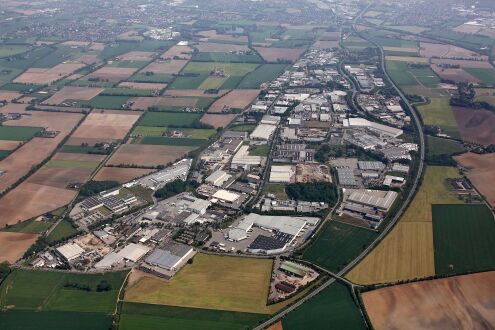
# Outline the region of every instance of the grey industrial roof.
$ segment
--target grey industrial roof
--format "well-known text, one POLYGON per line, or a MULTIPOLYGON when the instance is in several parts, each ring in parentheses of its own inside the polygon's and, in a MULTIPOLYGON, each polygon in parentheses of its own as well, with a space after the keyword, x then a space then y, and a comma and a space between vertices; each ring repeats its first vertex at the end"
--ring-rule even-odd
POLYGON ((151 255, 146 258, 146 262, 148 263, 162 268, 169 269, 173 267, 188 253, 193 249, 189 246, 170 242, 166 244, 163 248, 154 250, 151 255))

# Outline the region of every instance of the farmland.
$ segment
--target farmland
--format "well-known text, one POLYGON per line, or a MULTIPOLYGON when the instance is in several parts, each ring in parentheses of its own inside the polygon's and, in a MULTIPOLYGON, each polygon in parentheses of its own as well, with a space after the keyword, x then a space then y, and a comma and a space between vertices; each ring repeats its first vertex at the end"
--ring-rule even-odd
POLYGON ((125 301, 132 302, 172 305, 183 307, 189 307, 226 310, 242 312, 266 313, 267 309, 266 305, 268 292, 268 284, 270 280, 272 265, 272 261, 264 259, 251 259, 226 256, 214 256, 199 254, 194 257, 194 262, 183 269, 169 282, 152 277, 144 275, 126 290, 125 301))
POLYGON ((372 324, 376 329, 403 329, 410 328, 415 329, 452 328, 470 328, 474 329, 486 327, 495 327, 495 319, 493 309, 495 282, 495 272, 483 273, 439 279, 395 286, 364 293, 362 297, 372 324))
POLYGON ((104 90, 100 88, 80 87, 66 86, 42 103, 57 105, 68 99, 77 100, 86 100, 86 101, 90 100, 99 94, 104 90))
POLYGON ((453 112, 458 125, 460 134, 463 140, 469 142, 484 145, 486 146, 495 143, 495 131, 492 129, 495 124, 495 115, 492 111, 488 111, 483 109, 478 109, 459 107, 453 107, 453 112))
POLYGON ((31 139, 34 135, 43 129, 39 127, 17 126, 0 126, 0 140, 23 141, 31 139))
POLYGON ((95 181, 116 181, 120 183, 125 183, 131 181, 136 178, 146 175, 153 171, 149 169, 129 168, 107 167, 102 167, 98 172, 93 179, 95 181))
POLYGON ((355 304, 347 287, 340 283, 336 282, 321 292, 309 301, 287 315, 282 321, 283 329, 287 330, 308 328, 309 329, 322 329, 326 328, 330 325, 338 329, 366 329, 365 325, 358 308, 355 304))
POLYGON ((258 96, 260 90, 254 89, 236 89, 238 90, 233 90, 214 102, 208 110, 209 113, 220 113, 226 109, 228 110, 233 109, 239 109, 244 110, 248 105, 252 103, 254 99, 258 96))
POLYGON ((397 57, 393 57, 394 60, 387 58, 386 65, 387 70, 391 77, 397 84, 401 86, 420 85, 427 87, 433 87, 441 82, 440 81, 436 74, 429 68, 418 68, 412 67, 408 61, 412 60, 409 58, 398 60, 397 57))
POLYGON ((122 309, 122 313, 120 319, 119 329, 126 330, 132 330, 140 328, 145 328, 149 330, 158 330, 164 328, 194 330, 199 328, 204 329, 235 330, 239 330, 254 326, 260 321, 267 317, 267 315, 260 314, 220 311, 208 309, 189 308, 124 302, 122 309))
POLYGON ((450 155, 464 152, 465 150, 462 145, 462 144, 456 141, 430 136, 427 137, 428 155, 433 156, 445 154, 450 155))
POLYGON ((123 167, 134 165, 154 167, 161 165, 165 165, 169 163, 177 160, 196 148, 187 146, 161 145, 128 144, 126 144, 119 147, 115 154, 111 157, 107 163, 107 165, 124 165, 123 167))
POLYGON ((454 138, 459 137, 459 132, 456 120, 448 99, 449 98, 432 98, 427 105, 422 105, 418 107, 420 113, 423 119, 425 125, 439 126, 445 133, 454 138))
POLYGON ((311 245, 305 250, 303 255, 304 259, 317 264, 330 270, 335 272, 341 269, 356 256, 362 251, 363 246, 367 246, 376 235, 375 232, 365 229, 359 228, 334 221, 330 223, 324 225, 325 226, 311 245))
POLYGON ((72 330, 84 330, 88 329, 97 330, 107 330, 111 327, 112 321, 112 316, 101 313, 90 313, 59 311, 46 311, 42 312, 23 310, 9 310, 0 313, 0 323, 4 329, 12 329, 35 330, 39 329, 62 330, 66 329, 69 323, 72 330))
POLYGON ((175 146, 198 147, 203 146, 208 143, 202 138, 197 139, 193 138, 176 138, 157 136, 147 136, 142 138, 134 139, 132 143, 138 144, 151 145, 175 146))
POLYGON ((209 74, 216 69, 220 68, 224 70, 225 75, 232 76, 243 76, 256 69, 258 65, 249 63, 231 63, 209 62, 189 62, 183 70, 184 73, 199 74, 209 74))
MULTIPOLYGON (((178 131, 182 132, 185 137, 193 139, 208 139, 216 133, 216 130, 212 129, 188 129, 190 128, 181 129, 171 128, 171 130, 178 131)), ((166 127, 141 126, 140 126, 137 126, 132 133, 139 136, 146 137, 158 137, 162 136, 167 131, 166 127)))
POLYGON ((210 125, 216 128, 222 127, 226 127, 233 121, 236 116, 236 114, 214 114, 208 113, 202 116, 200 121, 205 124, 210 125))
POLYGON ((125 272, 118 272, 92 275, 86 274, 76 274, 22 270, 16 270, 10 274, 0 287, 0 303, 1 307, 11 306, 15 309, 54 311, 92 312, 111 313, 114 309, 116 303, 118 290, 119 290, 125 277, 125 272), (63 286, 68 282, 88 285, 92 291, 77 290, 63 286), (96 289, 97 284, 103 281, 107 281, 111 286, 111 290, 99 292, 96 289))
POLYGON ((148 112, 140 119, 139 124, 141 126, 147 126, 154 127, 158 126, 169 127, 190 127, 200 118, 200 114, 194 113, 174 113, 152 112, 148 112))
POLYGON ((14 263, 23 256, 25 252, 37 239, 38 235, 30 233, 1 232, 0 233, 0 263, 6 261, 10 263, 14 263))
MULTIPOLYGON (((114 96, 108 95, 98 95, 88 101, 74 100, 67 100, 67 102, 79 107, 95 108, 106 109, 121 109, 126 102, 130 99, 129 95, 125 96, 125 95, 114 96)), ((132 96, 136 95, 131 93, 132 96)), ((132 89, 128 91, 133 91, 132 89)))
POLYGON ((256 51, 260 54, 263 59, 268 62, 277 62, 280 60, 293 62, 297 60, 304 52, 306 48, 289 48, 255 47, 256 51))
POLYGON ((238 86, 238 88, 259 88, 262 83, 271 81, 277 77, 284 69, 287 66, 284 64, 263 64, 253 71, 247 74, 241 81, 238 86))
POLYGON ((493 255, 491 247, 495 244, 495 221, 489 208, 485 205, 433 205, 432 209, 433 217, 433 226, 435 253, 435 268, 437 274, 454 274, 491 269, 495 264, 495 256, 493 255))
POLYGON ((471 74, 477 78, 483 83, 487 85, 495 85, 495 69, 491 68, 465 68, 466 71, 470 74, 471 74))
POLYGON ((49 243, 59 242, 60 241, 69 237, 71 237, 78 233, 78 230, 74 227, 72 223, 66 220, 61 220, 58 224, 50 233, 46 238, 49 243))

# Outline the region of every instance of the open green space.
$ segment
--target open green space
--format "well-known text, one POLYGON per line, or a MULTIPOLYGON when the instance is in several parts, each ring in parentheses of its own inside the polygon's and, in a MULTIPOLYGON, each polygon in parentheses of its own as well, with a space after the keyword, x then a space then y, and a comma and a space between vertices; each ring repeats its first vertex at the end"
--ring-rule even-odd
POLYGON ((0 150, 0 160, 4 159, 10 155, 11 153, 11 151, 9 150, 0 150))
POLYGON ((250 146, 249 150, 249 154, 255 156, 261 156, 265 157, 269 155, 270 149, 271 146, 268 144, 264 144, 266 145, 254 145, 250 146))
POLYGON ((143 329, 150 330, 173 329, 193 330, 200 329, 237 330, 252 328, 268 316, 261 314, 234 312, 207 309, 166 306, 125 302, 122 307, 119 326, 119 330, 136 330, 143 329))
POLYGON ((138 144, 157 145, 162 145, 185 146, 190 146, 199 147, 203 146, 209 142, 205 139, 185 138, 181 138, 161 137, 163 136, 156 137, 150 136, 148 137, 144 137, 140 139, 135 139, 132 143, 138 144))
POLYGON ((286 66, 285 64, 263 64, 253 71, 247 74, 241 81, 238 86, 238 88, 259 88, 262 83, 271 81, 275 79, 283 71, 286 66))
POLYGON ((0 58, 12 56, 23 53, 29 50, 31 48, 27 45, 15 45, 9 44, 11 45, 4 44, 0 44, 0 58))
POLYGON ((231 76, 243 76, 252 71, 256 69, 258 65, 251 63, 235 63, 213 62, 189 62, 183 70, 184 73, 200 74, 204 74, 208 75, 216 69, 222 69, 226 75, 231 76))
POLYGON ((84 53, 80 50, 75 50, 70 47, 62 46, 58 46, 48 55, 41 58, 35 62, 33 66, 37 68, 50 68, 55 66, 63 62, 71 60, 77 58, 84 53))
POLYGON ((1 67, 0 65, 0 89, 5 90, 4 86, 8 86, 13 79, 22 72, 20 69, 9 68, 1 67))
POLYGON ((7 227, 3 227, 1 231, 10 232, 29 233, 38 234, 42 233, 47 230, 51 227, 52 223, 51 223, 44 221, 36 221, 33 219, 31 220, 23 221, 7 227))
POLYGON ((426 87, 433 87, 441 82, 439 78, 429 67, 416 67, 410 66, 413 64, 403 61, 399 61, 387 60, 386 65, 387 71, 396 84, 403 86, 407 86, 422 85, 426 87))
MULTIPOLYGON (((179 131, 184 132, 187 138, 198 139, 207 139, 216 133, 216 129, 184 129, 170 128, 170 130, 179 131)), ((139 135, 143 137, 161 137, 167 129, 166 127, 137 126, 133 131, 133 135, 139 135)))
POLYGON ((160 126, 167 127, 191 127, 200 118, 201 114, 196 113, 168 112, 148 112, 139 120, 139 126, 146 126, 155 127, 160 126))
POLYGON ((427 136, 428 156, 445 155, 451 155, 460 153, 467 151, 460 142, 453 140, 445 139, 431 136, 427 136))
POLYGON ((60 221, 57 225, 50 233, 46 238, 47 242, 50 244, 61 241, 65 239, 73 236, 77 234, 78 232, 77 228, 74 227, 72 223, 64 219, 64 220, 60 221))
POLYGON ((17 69, 23 71, 31 67, 38 67, 34 65, 40 59, 45 57, 54 51, 54 49, 50 47, 39 47, 41 48, 36 48, 26 54, 23 54, 14 58, 16 59, 0 59, 0 67, 10 68, 13 69, 17 69))
POLYGON ((0 140, 21 141, 25 141, 30 139, 39 132, 40 132, 44 129, 39 127, 19 126, 0 126, 0 140))
POLYGON ((40 88, 40 85, 29 84, 9 83, 8 83, 0 87, 3 90, 9 91, 24 92, 24 93, 36 90, 40 88))
POLYGON ((257 125, 255 124, 243 124, 239 125, 233 126, 228 130, 234 131, 241 132, 246 132, 250 133, 255 129, 257 125))
POLYGON ((483 204, 461 204, 459 205, 432 205, 433 232, 435 252, 435 269, 436 273, 441 275, 448 274, 454 274, 492 269, 495 265, 495 255, 492 250, 495 245, 495 221, 493 215, 488 207, 483 204))
POLYGON ((101 162, 95 161, 85 161, 69 160, 51 159, 47 164, 48 167, 72 168, 89 169, 96 169, 100 163, 101 162))
POLYGON ((310 300, 290 313, 282 319, 283 330, 300 329, 367 329, 358 307, 354 302, 348 288, 342 284, 336 282, 327 288, 310 300))
POLYGON ((193 61, 204 62, 220 62, 241 63, 262 63, 263 61, 261 57, 256 54, 237 54, 218 52, 202 52, 200 53, 195 53, 192 58, 193 61))
POLYGON ((490 85, 495 85, 495 69, 491 68, 463 68, 465 71, 479 79, 483 84, 490 85))
POLYGON ((422 117, 423 123, 426 125, 434 126, 438 126, 447 134, 452 137, 456 138, 460 138, 457 123, 449 102, 449 98, 445 97, 440 98, 431 98, 429 104, 422 105, 417 107, 422 117))
POLYGON ((108 65, 111 67, 131 68, 141 68, 147 65, 150 61, 142 61, 128 60, 125 60, 121 61, 115 61, 108 65))
POLYGON ((107 60, 114 57, 118 56, 130 51, 134 50, 138 47, 139 43, 137 42, 118 42, 120 43, 111 44, 107 45, 100 53, 97 57, 103 60, 107 60))
POLYGON ((144 96, 152 96, 154 91, 150 90, 145 90, 126 88, 107 88, 98 95, 105 96, 133 96, 137 97, 144 96))
POLYGON ((280 200, 284 200, 288 199, 288 197, 285 190, 285 185, 281 184, 268 183, 263 186, 263 192, 266 194, 273 194, 276 198, 280 200))
POLYGON ((96 313, 57 311, 46 311, 42 312, 25 310, 9 310, 0 312, 0 328, 6 330, 38 330, 42 329, 57 330, 66 330, 69 326, 71 330, 107 330, 111 328, 112 324, 112 316, 102 313, 96 313))
POLYGON ((10 306, 14 309, 45 311, 63 311, 86 312, 112 313, 115 308, 118 293, 125 277, 126 272, 114 272, 102 274, 83 274, 15 269, 0 286, 0 308, 10 306), (108 290, 98 291, 98 285, 105 282, 109 284, 108 290))
POLYGON ((357 256, 377 235, 375 232, 334 221, 325 224, 314 241, 303 253, 303 258, 329 270, 335 272, 339 271, 357 256))
POLYGON ((137 73, 132 76, 127 80, 133 82, 158 83, 170 83, 174 78, 174 76, 167 74, 148 74, 144 73, 140 72, 142 73, 137 73))
MULTIPOLYGON (((184 76, 180 76, 176 77, 173 81, 168 87, 170 89, 196 89, 208 78, 208 74, 196 74, 198 75, 184 76)), ((201 62, 196 62, 199 63, 201 62)))
POLYGON ((121 109, 124 104, 132 97, 128 96, 118 96, 98 95, 88 101, 76 100, 65 100, 69 103, 71 102, 75 102, 77 106, 82 107, 96 108, 107 109, 121 109))

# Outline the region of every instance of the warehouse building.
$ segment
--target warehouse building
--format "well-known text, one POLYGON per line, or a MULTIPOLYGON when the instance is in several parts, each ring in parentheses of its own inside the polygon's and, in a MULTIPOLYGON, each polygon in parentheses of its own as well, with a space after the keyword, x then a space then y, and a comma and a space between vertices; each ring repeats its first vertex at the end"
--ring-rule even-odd
POLYGON ((361 127, 374 130, 383 135, 386 135, 392 137, 397 137, 403 134, 403 130, 388 126, 374 122, 368 120, 363 118, 350 118, 344 120, 343 125, 345 127, 361 127))
POLYGON ((343 167, 341 168, 337 168, 337 174, 339 183, 343 186, 352 187, 357 187, 358 183, 354 174, 354 170, 351 168, 347 167, 343 167))
POLYGON ((247 170, 251 167, 261 166, 263 159, 263 157, 259 156, 255 156, 249 155, 249 145, 242 145, 237 152, 233 157, 231 162, 231 166, 233 169, 242 168, 246 170, 247 170))
POLYGON ((360 189, 352 192, 349 196, 346 201, 361 205, 370 207, 375 208, 382 211, 387 212, 393 204, 398 195, 398 193, 394 191, 390 191, 370 190, 360 189))
POLYGON ((168 242, 162 247, 152 252, 145 260, 149 265, 158 267, 166 270, 173 271, 178 270, 179 265, 187 259, 192 256, 194 251, 192 247, 187 245, 173 242, 168 242))
POLYGON ((250 138, 254 140, 261 140, 268 141, 273 135, 276 129, 276 125, 266 124, 259 124, 252 133, 251 132, 250 138))
POLYGON ((295 174, 295 166, 287 165, 273 165, 271 168, 269 182, 282 183, 289 183, 294 182, 295 174))
POLYGON ((62 256, 65 261, 69 262, 81 256, 85 251, 84 249, 77 244, 72 242, 73 243, 68 243, 56 248, 56 251, 62 256))
POLYGON ((231 175, 230 175, 226 172, 222 170, 217 170, 205 179, 205 182, 215 186, 220 187, 232 177, 231 175))

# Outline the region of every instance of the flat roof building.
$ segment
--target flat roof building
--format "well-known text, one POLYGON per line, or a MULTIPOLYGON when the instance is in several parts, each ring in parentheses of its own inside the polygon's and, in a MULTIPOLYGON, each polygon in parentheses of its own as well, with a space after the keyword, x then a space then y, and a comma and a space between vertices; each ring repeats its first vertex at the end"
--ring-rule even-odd
POLYGON ((173 271, 177 270, 179 265, 187 258, 192 255, 193 251, 194 251, 192 247, 187 245, 173 242, 169 242, 162 247, 152 252, 145 260, 148 264, 168 270, 173 271))
POLYGON ((65 260, 70 262, 70 261, 75 259, 82 255, 85 251, 84 249, 77 244, 72 242, 73 243, 68 243, 56 248, 57 251, 65 260))

